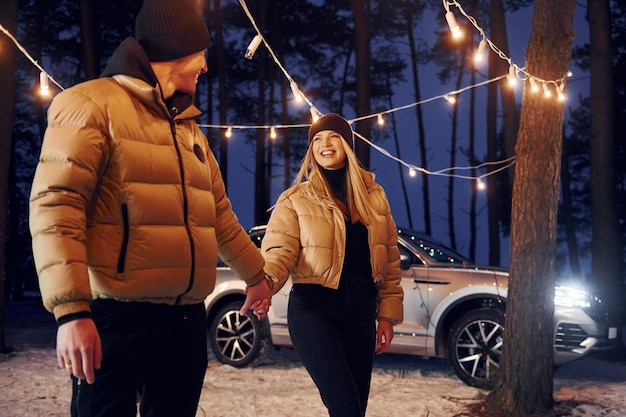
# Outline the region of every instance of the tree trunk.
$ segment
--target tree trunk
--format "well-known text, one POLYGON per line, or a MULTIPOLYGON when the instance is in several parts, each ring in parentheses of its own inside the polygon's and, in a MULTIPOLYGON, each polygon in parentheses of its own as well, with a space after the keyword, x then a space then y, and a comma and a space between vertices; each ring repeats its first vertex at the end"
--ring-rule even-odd
MULTIPOLYGON (((256 135, 255 158, 255 175, 254 218, 255 224, 265 224, 269 217, 267 211, 269 205, 269 193, 267 188, 268 184, 266 177, 266 148, 265 144, 266 138, 266 132, 262 129, 256 129, 256 135)), ((268 81, 268 59, 267 54, 258 54, 259 66, 257 108, 257 124, 262 127, 266 122, 266 109, 265 86, 268 81)), ((264 28, 267 23, 267 0, 259 1, 260 26, 264 28)))
POLYGON ((85 75, 86 80, 98 78, 99 72, 98 57, 96 56, 95 37, 95 26, 90 0, 79 0, 80 20, 82 47, 85 75))
MULTIPOLYGON (((13 113, 15 86, 15 59, 16 47, 10 39, 4 33, 0 33, 0 51, 2 51, 2 59, 0 59, 0 89, 3 93, 0 96, 0 142, 0 253, 5 254, 5 244, 7 209, 7 192, 12 142, 13 113)), ((18 0, 13 0, 0 1, 0 25, 13 36, 15 36, 17 28, 18 0)), ((5 299, 5 268, 4 255, 0 259, 0 353, 6 351, 5 328, 5 299)))
MULTIPOLYGON (((407 226, 411 229, 413 229, 413 225, 411 207, 409 202, 405 178, 404 166, 400 163, 398 163, 400 183, 404 201, 408 222, 407 226)), ((392 111, 390 115, 393 134, 392 135, 394 140, 395 150, 398 159, 402 160, 398 131, 394 113, 392 111)), ((388 96, 388 107, 394 109, 392 89, 389 77, 386 78, 386 88, 390 93, 388 96)))
MULTIPOLYGON (((508 158, 514 155, 514 147, 516 142, 519 122, 513 89, 508 84, 508 80, 504 78, 499 82, 502 110, 502 124, 505 158, 508 158)), ((490 9, 491 19, 492 40, 505 55, 509 56, 508 39, 506 29, 506 25, 505 12, 502 0, 492 0, 490 9)), ((495 60, 496 68, 497 75, 507 74, 509 69, 507 62, 499 58, 495 60)), ((507 171, 509 178, 509 184, 513 185, 514 177, 514 169, 512 165, 507 171)))
MULTIPOLYGON (((511 240, 511 259, 506 323, 505 328, 506 338, 500 363, 500 372, 495 388, 487 397, 486 404, 489 409, 503 411, 512 416, 523 416, 552 410, 553 402, 554 271, 560 164, 564 115, 564 102, 556 100, 555 84, 549 84, 553 94, 550 99, 524 88, 520 127, 516 149, 516 168, 513 194, 511 240)), ((526 68, 529 74, 541 80, 564 80, 570 63, 575 0, 536 0, 533 25, 527 52, 526 68)))
MULTIPOLYGON (((408 4, 405 12, 408 41, 411 59, 410 61, 413 85, 414 93, 414 102, 421 102, 421 97, 418 68, 419 68, 418 54, 413 29, 414 22, 410 7, 408 4)), ((423 117, 422 106, 415 106, 418 136, 418 145, 420 156, 420 165, 424 170, 428 170, 428 159, 426 141, 423 117)), ((429 176, 424 172, 420 172, 422 184, 422 199, 424 226, 423 230, 430 235, 432 234, 431 217, 429 193, 429 176)))
POLYGON ((590 151, 591 160, 590 175, 590 183, 592 218, 592 242, 591 247, 592 261, 591 276, 597 287, 606 292, 608 304, 612 309, 614 319, 618 315, 623 320, 620 310, 624 298, 624 286, 622 245, 615 201, 614 156, 615 152, 613 82, 611 43, 611 27, 609 7, 609 0, 588 0, 588 16, 590 32, 590 92, 591 126, 590 151))
POLYGON ((578 252, 578 243, 576 235, 575 220, 573 213, 572 195, 571 188, 571 183, 569 169, 569 155, 567 141, 564 139, 561 166, 562 209, 564 220, 570 270, 571 275, 576 279, 582 279, 581 270, 578 252))
MULTIPOLYGON (((226 81, 224 51, 223 26, 223 16, 221 10, 221 0, 213 0, 213 7, 212 14, 214 21, 215 29, 214 27, 215 44, 213 47, 215 49, 214 53, 216 57, 217 67, 215 70, 217 73, 217 85, 219 101, 219 124, 223 126, 227 124, 228 98, 227 100, 226 81)), ((219 164, 222 177, 228 191, 228 139, 223 132, 218 131, 217 133, 219 140, 219 164)), ((210 67, 209 71, 213 71, 210 67)))
MULTIPOLYGON (((486 176, 488 223, 489 257, 489 265, 500 265, 501 260, 500 247, 500 216, 497 180, 497 174, 486 176)), ((498 138, 498 106, 497 101, 498 85, 495 83, 490 83, 487 88, 487 162, 494 162, 498 160, 497 144, 498 138)), ((490 53, 488 61, 488 79, 492 79, 498 76, 498 63, 499 57, 490 53)), ((497 28, 495 15, 497 10, 496 3, 501 0, 491 0, 490 19, 491 33, 497 28)), ((488 173, 492 172, 496 167, 490 164, 487 168, 488 173)))
MULTIPOLYGON (((447 206, 448 217, 447 221, 448 225, 449 245, 453 249, 457 250, 455 226, 454 205, 454 192, 455 176, 448 176, 447 206)), ((456 167, 456 156, 458 148, 457 142, 458 138, 457 132, 458 130, 458 112, 459 114, 458 100, 453 103, 451 126, 452 128, 450 142, 450 168, 456 167)), ((465 45, 463 45, 459 59, 459 65, 457 78, 455 86, 455 90, 460 90, 464 73, 466 69, 466 60, 467 50, 465 45)))
MULTIPOLYGON (((354 23, 355 31, 354 35, 356 68, 356 109, 357 117, 364 116, 371 114, 370 89, 370 0, 352 0, 354 15, 354 23)), ((355 151, 358 158, 364 167, 369 169, 370 161, 370 146, 357 138, 355 141, 355 151)), ((371 138, 371 121, 367 119, 356 122, 356 130, 366 138, 371 138)))
MULTIPOLYGON (((477 173, 476 167, 479 163, 475 155, 476 119, 476 93, 474 88, 470 92, 469 130, 468 158, 470 166, 474 167, 470 170, 471 177, 476 177, 477 173)), ((479 189, 477 183, 472 183, 471 188, 472 186, 469 207, 469 226, 470 240, 469 244, 468 257, 472 260, 476 260, 477 232, 477 211, 476 207, 479 189)), ((476 84, 476 70, 474 67, 471 72, 471 85, 476 84)))

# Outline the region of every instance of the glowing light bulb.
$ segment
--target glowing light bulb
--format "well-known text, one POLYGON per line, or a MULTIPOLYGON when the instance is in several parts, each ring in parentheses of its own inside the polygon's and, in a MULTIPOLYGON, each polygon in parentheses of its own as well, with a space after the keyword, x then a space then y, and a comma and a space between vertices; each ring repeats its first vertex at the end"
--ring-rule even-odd
POLYGON ((232 127, 228 127, 225 133, 225 137, 227 138, 231 138, 232 136, 232 127))
POLYGON ((456 97, 453 95, 445 95, 444 97, 446 101, 447 101, 451 104, 457 103, 456 102, 456 97))
POLYGON ((565 83, 562 83, 557 86, 557 96, 559 101, 565 101, 564 84, 565 83))
POLYGON ((462 32, 460 28, 452 11, 448 11, 445 16, 451 32, 454 39, 458 39, 462 36, 462 32))
POLYGON ((273 125, 270 129, 270 137, 271 139, 275 139, 277 138, 277 134, 276 130, 274 126, 273 125))
POLYGON ((543 85, 543 89, 544 95, 546 98, 551 96, 552 95, 550 90, 547 84, 548 83, 544 83, 543 85))
POLYGON ((414 177, 418 174, 417 173, 414 169, 410 168, 412 169, 409 169, 409 175, 410 177, 414 177))
POLYGON ((517 77, 515 67, 512 65, 510 65, 509 70, 508 77, 507 75, 508 82, 510 86, 515 86, 517 81, 517 77))
POLYGON ((382 115, 383 114, 378 114, 377 119, 377 121, 378 125, 383 126, 385 123, 385 121, 382 115))
POLYGON ((539 87, 535 78, 531 76, 529 79, 529 80, 531 87, 531 92, 533 92, 534 93, 539 91, 539 87))
POLYGON ((320 117, 320 115, 318 111, 313 107, 311 107, 310 111, 312 118, 313 123, 317 121, 320 117))
POLYGON ((485 183, 483 182, 481 178, 477 178, 476 183, 477 189, 480 190, 484 190, 486 187, 485 183))
POLYGON ((48 96, 50 93, 48 80, 48 76, 43 70, 40 74, 40 94, 43 96, 48 96))
POLYGON ((291 81, 290 84, 290 86, 296 102, 302 102, 303 100, 302 94, 299 89, 295 81, 291 81))
POLYGON ((486 50, 487 44, 487 43, 486 39, 482 39, 479 44, 474 57, 475 62, 482 62, 484 58, 486 50))

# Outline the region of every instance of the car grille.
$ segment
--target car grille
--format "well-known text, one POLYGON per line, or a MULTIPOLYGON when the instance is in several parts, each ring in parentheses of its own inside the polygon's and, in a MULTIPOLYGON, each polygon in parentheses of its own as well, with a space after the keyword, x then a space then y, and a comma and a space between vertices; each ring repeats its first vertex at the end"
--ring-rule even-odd
POLYGON ((578 324, 562 323, 558 326, 556 333, 554 345, 555 350, 560 351, 570 351, 574 349, 579 348, 581 343, 587 338, 587 334, 578 324))

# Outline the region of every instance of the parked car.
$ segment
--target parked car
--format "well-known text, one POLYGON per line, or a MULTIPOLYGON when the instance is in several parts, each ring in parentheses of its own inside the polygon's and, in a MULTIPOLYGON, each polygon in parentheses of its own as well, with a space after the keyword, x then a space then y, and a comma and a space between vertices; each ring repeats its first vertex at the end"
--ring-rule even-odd
MULTIPOLYGON (((497 375, 502 347, 505 340, 504 334, 508 273, 504 268, 479 266, 425 234, 406 229, 399 229, 399 247, 401 255, 402 284, 404 291, 404 322, 394 327, 394 338, 388 352, 392 353, 430 357, 447 358, 456 375, 466 384, 485 389, 491 389, 497 375)), ((219 362, 237 367, 243 367, 262 360, 269 348, 291 347, 291 343, 287 326, 287 309, 290 281, 273 297, 272 306, 267 317, 260 321, 251 313, 241 317, 239 311, 244 299, 244 282, 238 279, 228 267, 220 266, 215 291, 206 300, 209 343, 219 362)), ((606 314, 600 307, 600 300, 581 289, 559 285, 555 290, 554 365, 562 364, 578 359, 592 352, 612 348, 617 329, 606 325, 606 314)), ((250 228, 251 239, 260 247, 264 234, 265 226, 250 228)))

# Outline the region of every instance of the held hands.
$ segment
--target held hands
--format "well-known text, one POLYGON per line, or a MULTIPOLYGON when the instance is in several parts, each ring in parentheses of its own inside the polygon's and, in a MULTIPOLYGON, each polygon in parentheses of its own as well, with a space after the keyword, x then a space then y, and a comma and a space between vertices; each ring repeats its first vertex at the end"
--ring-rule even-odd
POLYGON ((59 367, 66 369, 69 374, 73 374, 76 378, 85 380, 90 384, 95 383, 95 370, 100 368, 102 356, 101 343, 100 337, 92 319, 86 318, 71 321, 63 324, 58 328, 57 335, 57 356, 59 367))
POLYGON ((393 338, 393 325, 390 321, 386 320, 379 320, 377 328, 377 336, 376 353, 381 354, 385 352, 390 346, 391 342, 393 338))
POLYGON ((267 315, 271 304, 272 293, 266 280, 264 279, 259 283, 250 287, 246 287, 245 291, 246 295, 246 299, 240 311, 240 315, 244 315, 250 310, 252 310, 256 317, 260 320, 267 315))

